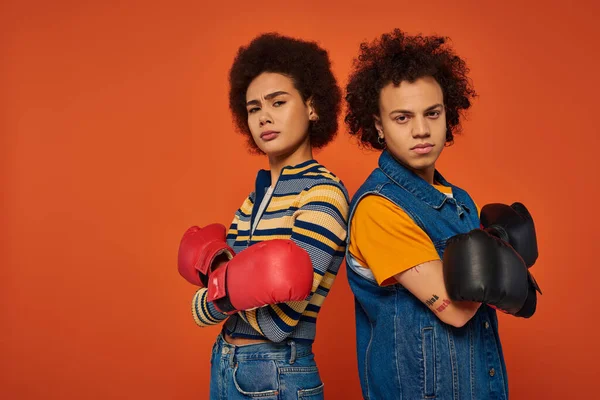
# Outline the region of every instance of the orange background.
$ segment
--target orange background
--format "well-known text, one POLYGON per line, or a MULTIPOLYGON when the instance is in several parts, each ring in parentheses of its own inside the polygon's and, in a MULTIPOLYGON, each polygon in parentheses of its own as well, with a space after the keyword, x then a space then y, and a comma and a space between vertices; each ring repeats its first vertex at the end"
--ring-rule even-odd
MULTIPOLYGON (((0 130, 2 206, 0 235, 1 345, 0 397, 4 399, 207 399, 210 347, 220 328, 199 329, 192 320, 189 303, 195 289, 176 273, 176 254, 180 236, 190 224, 227 223, 252 187, 256 170, 266 166, 264 159, 247 154, 243 138, 233 131, 227 104, 227 73, 236 50, 260 32, 273 31, 318 41, 329 50, 337 77, 343 86, 360 42, 397 27, 412 33, 438 33, 452 37, 457 52, 467 60, 479 96, 464 126, 464 133, 442 156, 438 166, 452 182, 467 188, 478 203, 523 201, 531 209, 536 221, 541 256, 533 270, 544 292, 536 316, 529 321, 500 315, 512 399, 565 399, 597 393, 598 330, 597 263, 599 217, 597 212, 599 159, 598 100, 600 77, 598 7, 591 1, 572 6, 549 2, 500 2, 482 6, 479 1, 409 2, 387 1, 345 2, 344 6, 317 1, 283 2, 113 1, 15 1, 3 1, 0 10, 0 130)), ((329 399, 360 399, 354 342, 353 298, 342 271, 321 313, 315 350, 329 399)), ((315 157, 342 178, 352 195, 375 165, 377 154, 359 150, 342 128, 335 142, 315 157)))

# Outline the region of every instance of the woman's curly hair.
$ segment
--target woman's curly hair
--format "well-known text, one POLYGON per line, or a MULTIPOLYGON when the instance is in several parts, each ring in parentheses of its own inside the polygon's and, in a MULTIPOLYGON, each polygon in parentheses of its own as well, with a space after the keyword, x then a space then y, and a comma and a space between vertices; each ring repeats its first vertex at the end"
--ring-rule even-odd
POLYGON ((240 132, 246 135, 251 149, 259 153, 261 152, 254 142, 247 121, 246 94, 248 86, 256 77, 265 72, 279 73, 292 79, 295 87, 299 92, 305 102, 309 99, 319 117, 318 121, 311 121, 309 127, 309 135, 312 148, 322 148, 334 138, 338 128, 338 116, 340 111, 341 91, 332 72, 328 53, 314 42, 308 42, 280 35, 276 33, 269 33, 258 36, 249 45, 240 47, 230 70, 229 79, 230 86, 229 95, 229 106, 233 116, 235 124, 240 132))
POLYGON ((469 71, 464 61, 454 53, 453 49, 447 43, 449 38, 437 36, 410 36, 396 28, 393 32, 385 34, 370 43, 363 42, 360 46, 360 54, 353 64, 354 68, 346 88, 347 111, 345 121, 349 128, 349 133, 356 136, 364 146, 382 150, 385 145, 378 143, 374 115, 380 115, 379 100, 382 88, 391 82, 398 86, 403 81, 413 82, 422 77, 431 76, 438 82, 443 92, 447 126, 446 141, 451 145, 455 134, 460 132, 460 115, 471 106, 471 100, 477 95, 467 75, 469 71))

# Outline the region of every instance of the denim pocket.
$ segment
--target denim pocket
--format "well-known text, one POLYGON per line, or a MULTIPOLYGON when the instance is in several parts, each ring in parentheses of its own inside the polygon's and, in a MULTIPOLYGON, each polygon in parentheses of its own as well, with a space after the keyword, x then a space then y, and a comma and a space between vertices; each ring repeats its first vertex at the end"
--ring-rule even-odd
POLYGON ((251 361, 242 361, 238 362, 233 371, 233 380, 235 387, 239 393, 252 398, 271 398, 276 399, 279 392, 279 383, 277 367, 274 361, 270 360, 253 360, 251 361))
MULTIPOLYGON (((311 355, 310 361, 305 363, 306 365, 290 366, 289 364, 278 368, 280 380, 283 388, 281 395, 281 400, 319 400, 323 399, 323 393, 324 387, 319 374, 318 369, 315 365, 311 355)), ((297 364, 303 364, 303 360, 299 359, 297 364)))
POLYGON ((435 356, 434 333, 433 327, 427 327, 422 329, 422 348, 423 370, 423 393, 425 398, 431 398, 435 397, 435 356))
POLYGON ((300 389, 297 394, 298 396, 298 400, 320 400, 324 399, 324 385, 322 382, 322 384, 314 388, 308 389, 300 389))

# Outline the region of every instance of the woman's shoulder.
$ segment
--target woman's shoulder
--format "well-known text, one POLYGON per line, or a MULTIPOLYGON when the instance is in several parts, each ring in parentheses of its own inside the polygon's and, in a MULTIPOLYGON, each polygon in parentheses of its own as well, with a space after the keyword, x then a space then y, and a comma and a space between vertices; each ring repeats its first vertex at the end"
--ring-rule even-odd
POLYGON ((340 190, 347 194, 347 191, 343 182, 340 178, 327 168, 320 164, 316 163, 309 169, 303 172, 303 177, 312 179, 306 180, 307 184, 305 189, 310 189, 316 186, 326 186, 322 189, 327 189, 327 186, 329 186, 331 190, 340 190))

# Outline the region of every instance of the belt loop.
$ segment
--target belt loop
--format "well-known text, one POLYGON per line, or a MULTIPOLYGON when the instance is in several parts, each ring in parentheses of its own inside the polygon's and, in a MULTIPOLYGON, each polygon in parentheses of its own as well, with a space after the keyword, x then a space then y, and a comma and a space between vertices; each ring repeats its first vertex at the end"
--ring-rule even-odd
POLYGON ((234 368, 235 366, 235 359, 234 361, 236 346, 232 346, 229 350, 229 364, 230 368, 234 368))
POLYGON ((291 347, 291 351, 289 363, 293 365, 296 359, 296 345, 295 341, 291 340, 287 342, 289 343, 287 344, 291 347))

